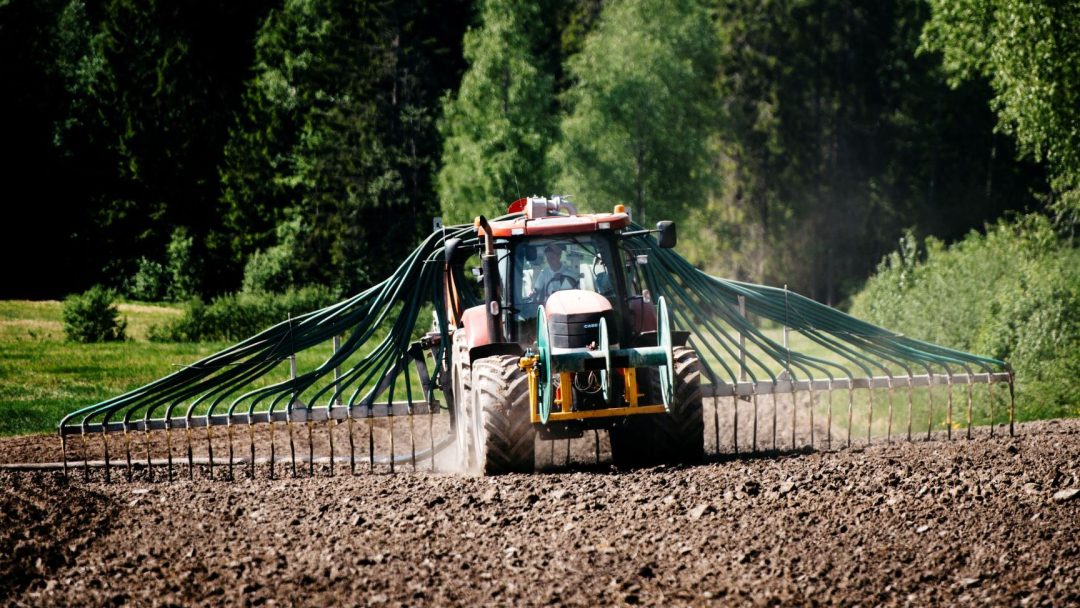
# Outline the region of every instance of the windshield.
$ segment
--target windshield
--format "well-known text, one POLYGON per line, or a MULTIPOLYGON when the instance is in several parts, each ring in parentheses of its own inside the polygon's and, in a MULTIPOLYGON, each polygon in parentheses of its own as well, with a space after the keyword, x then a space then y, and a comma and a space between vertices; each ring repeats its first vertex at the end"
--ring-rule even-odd
POLYGON ((519 242, 513 247, 513 306, 520 344, 530 342, 535 335, 535 320, 538 306, 544 303, 551 294, 565 289, 581 289, 596 292, 606 297, 616 309, 617 292, 613 277, 608 270, 612 254, 610 241, 596 234, 578 234, 563 236, 535 238, 519 242))

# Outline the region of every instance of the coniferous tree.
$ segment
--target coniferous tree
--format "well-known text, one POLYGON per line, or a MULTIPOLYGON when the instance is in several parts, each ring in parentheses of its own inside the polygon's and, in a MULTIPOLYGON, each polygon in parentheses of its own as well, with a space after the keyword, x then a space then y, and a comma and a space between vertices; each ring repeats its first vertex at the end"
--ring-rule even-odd
POLYGON ((349 292, 384 277, 429 229, 435 208, 432 178, 438 157, 432 106, 454 74, 438 76, 448 65, 433 64, 452 28, 441 32, 437 22, 445 16, 419 2, 322 0, 314 2, 289 1, 268 19, 256 41, 256 71, 245 96, 245 110, 234 129, 222 171, 228 222, 238 233, 233 243, 241 257, 272 245, 275 226, 284 221, 296 222, 300 230, 291 237, 293 267, 289 273, 298 282, 331 284, 349 292), (252 228, 246 236, 238 234, 248 225, 252 228))

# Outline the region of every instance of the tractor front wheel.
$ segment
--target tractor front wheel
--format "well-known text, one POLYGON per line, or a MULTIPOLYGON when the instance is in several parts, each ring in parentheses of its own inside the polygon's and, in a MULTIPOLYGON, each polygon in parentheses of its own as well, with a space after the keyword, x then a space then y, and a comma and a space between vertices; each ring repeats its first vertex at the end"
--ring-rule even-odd
POLYGON ((535 464, 534 453, 535 431, 531 423, 529 411, 528 376, 518 365, 519 356, 495 356, 475 361, 472 370, 473 388, 472 411, 476 425, 477 461, 483 475, 495 475, 513 472, 532 472, 535 464))

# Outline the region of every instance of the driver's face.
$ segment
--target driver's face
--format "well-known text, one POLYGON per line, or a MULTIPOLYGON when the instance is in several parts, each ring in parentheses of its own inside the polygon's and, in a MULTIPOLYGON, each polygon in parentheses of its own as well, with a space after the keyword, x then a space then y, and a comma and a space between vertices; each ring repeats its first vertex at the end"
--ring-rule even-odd
POLYGON ((558 251, 549 249, 544 252, 549 266, 553 269, 558 269, 561 265, 561 253, 558 251))

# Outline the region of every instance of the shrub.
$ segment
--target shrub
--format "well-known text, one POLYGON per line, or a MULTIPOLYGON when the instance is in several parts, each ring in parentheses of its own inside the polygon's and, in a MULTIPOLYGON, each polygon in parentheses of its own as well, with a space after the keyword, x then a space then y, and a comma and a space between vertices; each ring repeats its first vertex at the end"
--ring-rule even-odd
POLYGON ((288 319, 328 306, 336 301, 335 294, 325 287, 311 286, 279 294, 248 292, 229 294, 215 298, 209 305, 196 298, 189 301, 182 316, 168 325, 151 328, 150 340, 191 342, 202 341, 242 340, 288 319))
POLYGON ((176 301, 190 298, 197 292, 199 268, 193 252, 194 241, 185 228, 179 227, 174 230, 166 250, 166 267, 168 282, 167 294, 170 299, 176 301))
POLYGON ((115 294, 100 286, 95 286, 82 294, 69 296, 65 301, 62 315, 64 332, 69 340, 86 343, 125 340, 126 319, 119 318, 119 311, 113 302, 115 294))
POLYGON ((913 337, 1006 360, 1017 374, 1017 390, 1025 398, 1026 417, 1046 417, 1075 414, 1080 403, 1080 251, 1058 238, 1048 220, 1040 216, 1029 216, 1011 224, 1003 222, 988 228, 985 235, 974 233, 948 248, 932 238, 925 242, 922 252, 910 235, 902 240, 900 251, 887 256, 853 302, 851 314, 913 337))
POLYGON ((299 236, 304 229, 299 216, 278 225, 276 232, 278 243, 265 250, 257 250, 248 259, 245 265, 242 286, 242 291, 255 293, 262 292, 280 293, 296 286, 295 253, 299 236))
POLYGON ((167 280, 165 268, 158 262, 142 256, 138 261, 138 267, 135 274, 126 281, 125 291, 129 298, 145 301, 160 301, 166 295, 167 280))

